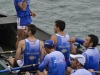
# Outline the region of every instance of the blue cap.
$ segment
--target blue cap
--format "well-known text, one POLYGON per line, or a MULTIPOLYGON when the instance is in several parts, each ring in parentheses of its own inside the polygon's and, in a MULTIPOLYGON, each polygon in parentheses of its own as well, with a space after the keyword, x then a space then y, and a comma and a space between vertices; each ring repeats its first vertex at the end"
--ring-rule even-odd
POLYGON ((51 40, 46 40, 44 43, 44 47, 48 47, 46 48, 54 46, 54 42, 51 40))

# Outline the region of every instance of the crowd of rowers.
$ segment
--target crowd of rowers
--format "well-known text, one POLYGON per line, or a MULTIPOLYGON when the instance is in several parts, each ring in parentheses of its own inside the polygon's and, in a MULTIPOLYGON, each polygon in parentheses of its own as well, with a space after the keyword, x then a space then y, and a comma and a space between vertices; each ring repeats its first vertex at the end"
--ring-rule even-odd
MULTIPOLYGON (((67 34, 63 32, 66 26, 64 21, 60 20, 56 20, 54 24, 54 32, 57 34, 52 35, 50 39, 49 39, 44 42, 43 42, 36 38, 34 36, 36 32, 37 27, 33 24, 30 24, 26 26, 24 31, 27 38, 23 40, 22 40, 18 43, 18 47, 16 53, 15 58, 9 57, 9 61, 10 63, 13 67, 20 66, 20 67, 26 65, 32 64, 36 64, 40 62, 41 63, 37 66, 25 69, 23 70, 28 71, 33 71, 35 70, 37 75, 96 75, 98 74, 94 72, 97 71, 98 71, 99 65, 99 52, 97 48, 95 47, 97 46, 99 41, 97 36, 93 34, 88 35, 86 39, 84 40, 79 39, 77 38, 71 37, 67 34), (81 54, 76 54, 76 49, 74 45, 74 42, 77 42, 81 44, 86 47, 86 50, 81 54)), ((26 72, 26 75, 30 75, 29 72, 26 72)), ((44 34, 43 36, 45 36, 44 34)))
MULTIPOLYGON (((16 44, 16 53, 15 58, 11 57, 9 57, 8 61, 13 67, 20 66, 20 67, 25 65, 34 64, 38 64, 39 62, 39 65, 34 67, 31 67, 23 69, 26 73, 24 74, 29 75, 32 73, 29 71, 35 71, 35 74, 38 75, 97 75, 96 71, 98 71, 99 63, 99 52, 97 48, 96 47, 98 44, 99 40, 97 36, 93 34, 89 34, 85 40, 83 40, 69 36, 69 35, 63 32, 66 26, 65 22, 61 20, 56 20, 54 24, 54 31, 56 34, 51 36, 51 38, 46 40, 47 41, 43 42, 40 40, 34 37, 35 34, 37 30, 35 29, 37 29, 35 25, 31 23, 32 21, 32 20, 30 15, 34 16, 32 17, 36 16, 36 13, 31 10, 30 7, 30 0, 14 0, 14 4, 17 15, 17 22, 18 34, 18 38, 16 44), (86 47, 86 50, 81 54, 76 54, 76 49, 74 45, 74 42, 79 42, 77 43, 81 44, 86 47), (24 35, 27 37, 26 39, 22 40, 24 35)), ((44 36, 46 35, 41 35, 41 37, 44 36)))

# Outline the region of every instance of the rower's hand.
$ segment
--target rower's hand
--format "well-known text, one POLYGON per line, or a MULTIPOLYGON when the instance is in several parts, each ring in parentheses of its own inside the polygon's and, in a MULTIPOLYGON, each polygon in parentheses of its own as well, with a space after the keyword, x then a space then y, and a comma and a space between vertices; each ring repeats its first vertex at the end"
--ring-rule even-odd
POLYGON ((74 37, 70 37, 69 43, 70 42, 72 45, 75 41, 75 38, 74 37))
POLYGON ((36 13, 31 11, 31 16, 35 17, 36 15, 36 13))
POLYGON ((94 70, 92 69, 88 69, 89 72, 94 72, 94 70))

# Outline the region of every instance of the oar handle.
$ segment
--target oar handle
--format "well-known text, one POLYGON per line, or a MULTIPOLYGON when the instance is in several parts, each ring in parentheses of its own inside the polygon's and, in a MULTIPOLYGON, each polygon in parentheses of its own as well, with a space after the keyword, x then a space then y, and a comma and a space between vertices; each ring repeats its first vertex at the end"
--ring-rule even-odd
POLYGON ((98 44, 99 46, 100 44, 100 43, 98 44))
MULTIPOLYGON (((0 70, 0 74, 1 73, 9 72, 10 70, 8 69, 4 69, 6 70, 0 70)), ((11 68, 11 72, 12 71, 19 70, 20 70, 20 67, 15 67, 17 68, 11 68)))
POLYGON ((100 71, 93 71, 96 73, 100 73, 100 71))
POLYGON ((22 66, 21 68, 33 67, 34 67, 40 64, 32 64, 30 65, 22 66))
MULTIPOLYGON (((19 70, 23 68, 34 67, 40 64, 30 64, 32 65, 28 65, 20 67, 11 68, 11 70, 12 71, 19 70)), ((1 73, 9 72, 10 70, 8 69, 4 69, 6 70, 0 70, 0 74, 1 73)))
POLYGON ((12 53, 16 53, 16 51, 14 50, 12 51, 6 51, 0 52, 0 54, 7 54, 12 53))

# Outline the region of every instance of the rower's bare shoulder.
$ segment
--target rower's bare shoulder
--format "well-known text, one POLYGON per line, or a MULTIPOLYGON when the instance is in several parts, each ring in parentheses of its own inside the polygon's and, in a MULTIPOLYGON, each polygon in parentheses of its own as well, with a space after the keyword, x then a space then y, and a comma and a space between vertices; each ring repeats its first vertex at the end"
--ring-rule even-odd
POLYGON ((25 40, 23 40, 19 41, 20 46, 21 45, 24 45, 25 44, 25 40))
POLYGON ((54 41, 58 38, 57 37, 56 35, 52 35, 50 39, 53 41, 54 41))
POLYGON ((52 35, 51 38, 56 38, 56 35, 52 35))
POLYGON ((44 45, 43 41, 40 40, 40 47, 43 47, 44 45))
POLYGON ((55 45, 57 41, 57 36, 56 35, 52 35, 50 39, 54 42, 55 45))

